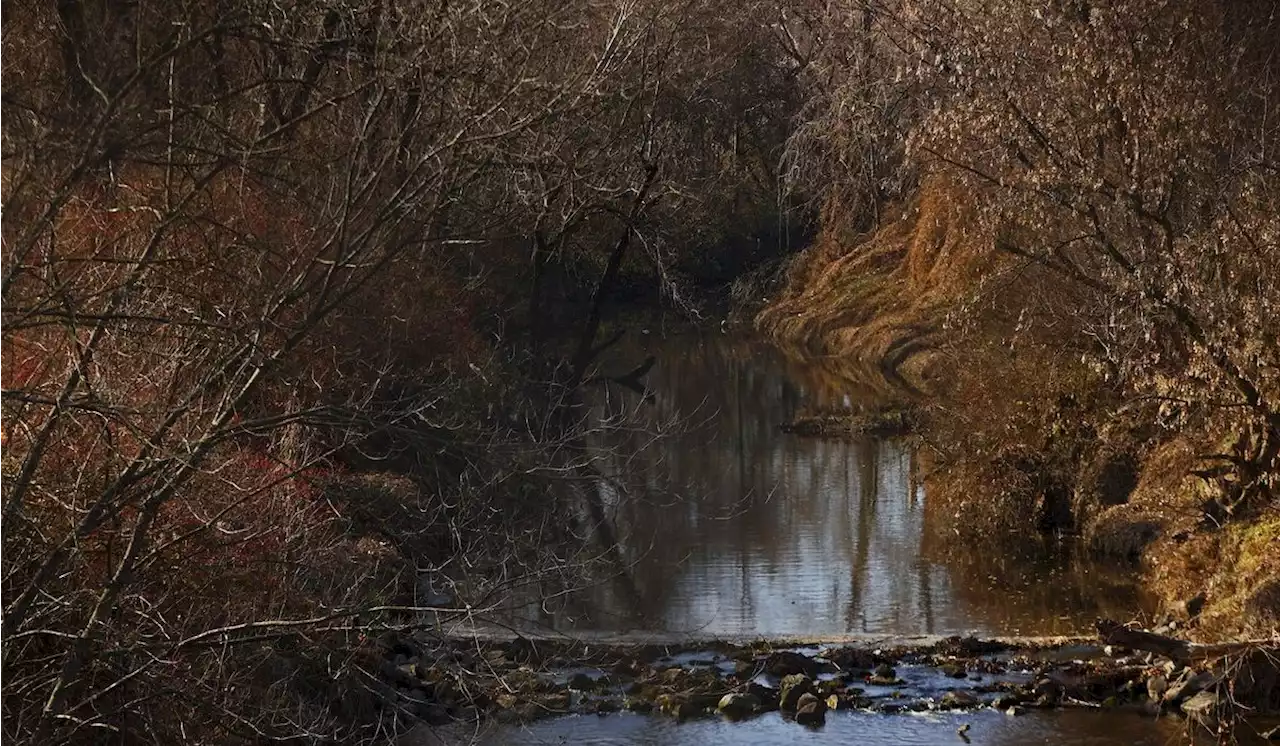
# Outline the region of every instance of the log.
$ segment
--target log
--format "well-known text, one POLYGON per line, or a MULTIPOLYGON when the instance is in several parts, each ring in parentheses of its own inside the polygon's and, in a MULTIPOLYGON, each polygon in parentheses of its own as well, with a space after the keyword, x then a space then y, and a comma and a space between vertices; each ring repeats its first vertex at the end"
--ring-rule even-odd
POLYGON ((1251 640, 1213 644, 1197 644, 1175 638, 1126 627, 1111 620, 1102 619, 1095 624, 1100 640, 1104 643, 1158 654, 1182 664, 1204 663, 1231 656, 1249 655, 1258 651, 1270 656, 1280 656, 1280 647, 1276 640, 1251 640))
POLYGON ((1192 660, 1193 646, 1186 641, 1162 635, 1131 629, 1111 620, 1103 619, 1096 622, 1096 629, 1103 644, 1114 645, 1159 654, 1184 665, 1192 660))

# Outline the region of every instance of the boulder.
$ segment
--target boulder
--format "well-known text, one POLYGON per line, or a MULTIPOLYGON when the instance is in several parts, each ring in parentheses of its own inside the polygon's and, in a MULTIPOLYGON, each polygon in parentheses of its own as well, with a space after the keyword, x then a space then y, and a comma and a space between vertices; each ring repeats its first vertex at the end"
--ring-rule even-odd
POLYGON ((955 663, 941 665, 938 670, 947 677, 959 679, 966 678, 967 674, 967 670, 963 664, 955 663))
POLYGON ((761 700, 751 693, 731 693, 723 696, 717 704, 717 711, 731 720, 745 718, 759 711, 761 706, 761 700))
POLYGON ((746 688, 746 693, 756 697, 760 704, 760 712, 773 711, 779 709, 779 691, 756 682, 749 682, 746 688))
POLYGON ((695 717, 702 714, 705 709, 700 702, 696 702, 692 699, 684 696, 674 695, 663 695, 658 698, 657 703, 662 712, 672 716, 679 720, 683 720, 695 717))
POLYGON ((1010 694, 1002 694, 995 697, 991 702, 991 706, 995 709, 1003 711, 1018 705, 1020 701, 1018 697, 1010 694))
POLYGON ((797 674, 804 674, 811 677, 815 677, 820 673, 834 673, 839 669, 829 661, 814 658, 792 651, 775 651, 768 656, 765 662, 765 669, 767 673, 780 677, 797 674))
POLYGON ((625 710, 641 714, 647 714, 653 710, 653 702, 646 699, 627 696, 622 703, 625 710))
POLYGON ((797 710, 799 701, 803 695, 810 694, 816 697, 814 683, 809 677, 803 674, 794 674, 785 677, 781 680, 779 706, 783 712, 793 712, 797 710))
POLYGON ((797 704, 796 717, 796 722, 802 725, 811 726, 818 726, 825 723, 825 715, 828 708, 827 703, 811 693, 806 693, 800 697, 797 704))
POLYGON ((1038 700, 1038 703, 1043 706, 1056 706, 1061 700, 1065 692, 1063 684, 1055 679, 1046 677, 1037 681, 1033 690, 1038 700))
POLYGON ((816 675, 816 667, 812 659, 799 653, 791 651, 775 651, 768 656, 765 663, 765 671, 773 676, 784 677, 797 674, 804 674, 810 676, 816 675))
POLYGON ((876 657, 874 653, 863 648, 851 647, 845 647, 826 651, 824 657, 846 671, 868 671, 876 666, 876 657))
POLYGON ((966 690, 952 690, 942 696, 940 703, 942 707, 950 709, 971 708, 976 706, 981 703, 978 698, 971 692, 966 690))
POLYGON ((896 676, 896 670, 891 666, 887 664, 880 664, 873 670, 871 675, 867 680, 869 684, 880 686, 896 686, 905 683, 896 676))

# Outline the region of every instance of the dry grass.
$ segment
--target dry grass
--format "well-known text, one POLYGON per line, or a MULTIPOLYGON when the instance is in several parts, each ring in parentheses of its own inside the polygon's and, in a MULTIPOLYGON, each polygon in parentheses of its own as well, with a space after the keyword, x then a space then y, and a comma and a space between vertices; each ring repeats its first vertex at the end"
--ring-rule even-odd
POLYGON ((839 230, 827 230, 793 270, 788 282, 789 292, 757 316, 757 326, 775 339, 813 351, 858 359, 886 370, 909 372, 909 379, 918 384, 929 378, 929 357, 948 308, 976 282, 980 271, 994 258, 994 243, 976 219, 971 202, 955 183, 939 177, 926 181, 912 205, 892 213, 876 232, 854 237, 842 235, 839 230))
POLYGON ((1143 472, 1129 502, 1103 511, 1087 526, 1086 537, 1091 548, 1105 554, 1142 559, 1145 583, 1171 608, 1203 591, 1207 600, 1200 618, 1198 636, 1209 639, 1232 636, 1267 637, 1280 629, 1280 507, 1273 507, 1253 519, 1219 525, 1203 511, 1203 505, 1214 496, 1212 488, 1190 472, 1200 465, 1197 442, 1184 437, 1155 448, 1143 461, 1143 472))
POLYGON ((1275 635, 1280 631, 1280 508, 1273 507, 1268 513, 1255 522, 1231 524, 1219 533, 1219 561, 1205 580, 1208 599, 1202 625, 1207 631, 1231 630, 1255 637, 1275 635))
POLYGON ((1186 539, 1172 538, 1180 532, 1193 530, 1198 512, 1195 506, 1195 479, 1188 474, 1195 464, 1194 448, 1184 439, 1177 439, 1154 449, 1144 460, 1137 484, 1126 503, 1108 508, 1089 521, 1083 534, 1090 548, 1102 554, 1137 560, 1148 546, 1161 541, 1176 542, 1186 539))
POLYGON ((1164 522, 1158 513, 1148 512, 1130 505, 1118 505, 1104 511, 1091 523, 1087 537, 1089 547, 1098 554, 1136 561, 1150 544, 1160 538, 1164 531, 1164 522))

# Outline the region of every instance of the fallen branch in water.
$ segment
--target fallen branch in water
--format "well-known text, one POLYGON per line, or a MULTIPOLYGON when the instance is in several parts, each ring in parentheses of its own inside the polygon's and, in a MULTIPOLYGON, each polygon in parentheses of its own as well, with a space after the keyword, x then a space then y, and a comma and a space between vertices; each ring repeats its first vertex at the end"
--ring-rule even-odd
POLYGON ((1204 662, 1227 656, 1242 654, 1261 649, 1275 651, 1280 645, 1280 640, 1252 640, 1214 644, 1199 644, 1167 636, 1130 628, 1111 620, 1102 619, 1095 624, 1100 640, 1104 643, 1157 654, 1183 664, 1204 662))
POLYGON ((1095 624, 1099 637, 1104 644, 1113 645, 1159 654, 1180 663, 1188 663, 1192 658, 1192 646, 1189 642, 1166 636, 1129 628, 1112 620, 1102 619, 1095 624))
POLYGON ((1172 695, 1175 689, 1186 695, 1196 691, 1195 697, 1182 703, 1181 709, 1193 721, 1219 734, 1228 733, 1244 718, 1280 710, 1280 641, 1272 639, 1216 644, 1197 644, 1167 636, 1129 628, 1110 620, 1100 620, 1095 627, 1103 643, 1159 654, 1185 666, 1180 684, 1172 683, 1162 700, 1176 704, 1180 698, 1172 695), (1202 677, 1207 680, 1190 688, 1195 679, 1202 677), (1193 676, 1194 669, 1199 669, 1203 672, 1193 676))

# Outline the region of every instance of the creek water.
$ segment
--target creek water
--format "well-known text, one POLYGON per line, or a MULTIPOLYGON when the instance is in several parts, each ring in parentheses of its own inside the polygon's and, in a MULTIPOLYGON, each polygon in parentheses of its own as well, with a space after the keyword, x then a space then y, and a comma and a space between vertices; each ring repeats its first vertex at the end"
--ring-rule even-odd
MULTIPOLYGON (((822 729, 808 729, 785 720, 776 712, 742 722, 707 719, 678 722, 669 717, 626 714, 569 716, 521 726, 500 726, 439 734, 439 740, 421 740, 421 744, 469 741, 483 746, 565 744, 580 746, 622 746, 630 744, 661 746, 711 746, 715 744, 757 744, 787 746, 802 743, 818 746, 855 744, 869 746, 927 746, 972 744, 986 746, 1116 746, 1168 746, 1186 741, 1186 725, 1176 718, 1153 719, 1133 714, 1063 711, 1013 717, 991 710, 966 713, 939 713, 881 715, 857 712, 831 713, 822 729), (970 726, 963 739, 956 732, 964 723, 970 726)), ((1245 735, 1241 743, 1254 743, 1245 735)))
POLYGON ((718 334, 649 336, 615 352, 605 371, 623 373, 652 355, 656 362, 644 379, 653 395, 648 402, 620 385, 597 390, 595 420, 617 423, 591 438, 596 470, 603 476, 594 486, 622 562, 611 578, 579 591, 528 605, 525 620, 560 631, 656 632, 703 637, 801 637, 946 635, 1055 635, 1088 632, 1099 614, 1127 619, 1139 608, 1130 574, 1096 566, 1050 547, 957 546, 945 539, 956 517, 930 514, 909 444, 893 439, 826 440, 785 434, 780 427, 802 412, 862 407, 877 394, 824 373, 819 366, 789 361, 768 345, 718 334))
MULTIPOLYGON (((623 569, 591 586, 524 607, 523 625, 572 633, 649 633, 666 637, 898 637, 927 634, 1042 635, 1086 633, 1099 615, 1130 619, 1142 606, 1129 576, 1049 548, 1014 553, 996 544, 960 546, 946 539, 956 517, 930 513, 908 443, 891 439, 827 440, 785 435, 779 427, 802 412, 860 407, 876 395, 808 364, 790 362, 765 344, 713 334, 645 338, 616 352, 604 372, 620 375, 652 354, 655 363, 645 380, 653 395, 648 402, 620 386, 599 390, 596 417, 619 425, 602 429, 590 442, 599 476, 595 492, 623 569)), ((1085 711, 1038 712, 1015 718, 989 710, 965 713, 883 714, 832 712, 821 730, 807 730, 772 713, 738 724, 709 719, 679 723, 667 717, 625 714, 575 716, 434 735, 423 742, 466 741, 487 744, 790 744, 794 742, 882 744, 1168 744, 1185 739, 1184 724, 1177 719, 1085 711), (964 739, 956 731, 962 723, 971 725, 964 739)))

